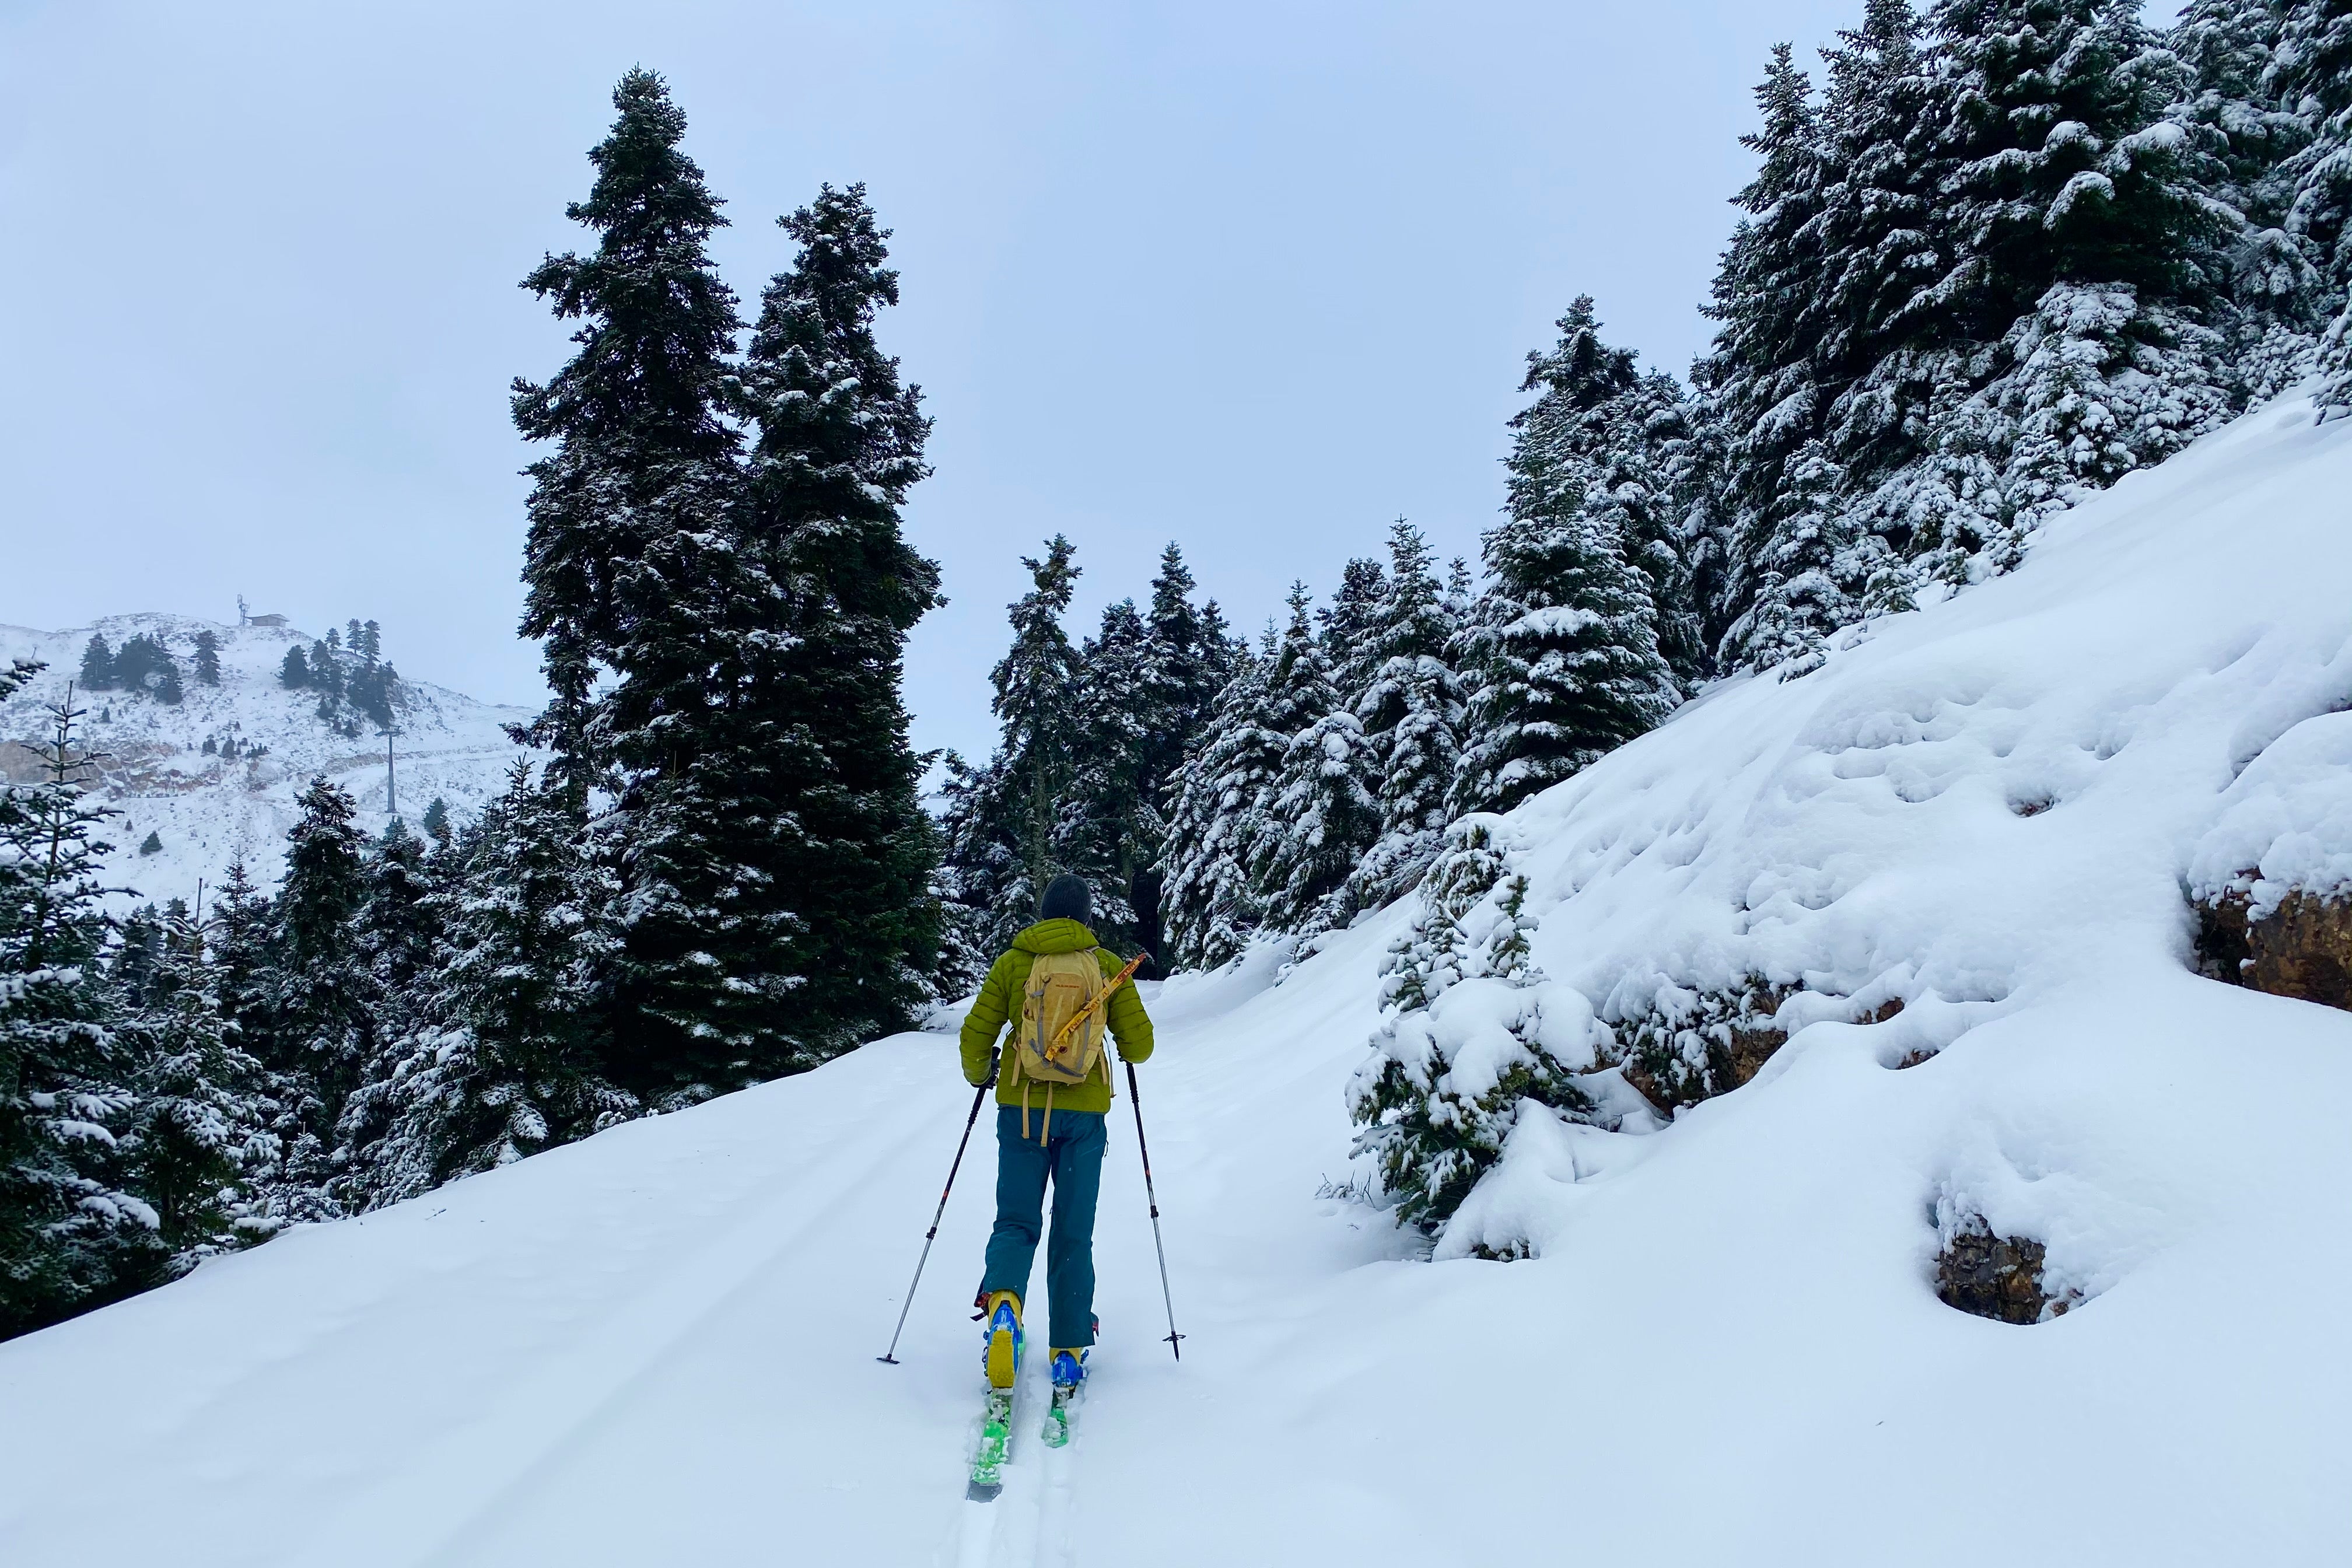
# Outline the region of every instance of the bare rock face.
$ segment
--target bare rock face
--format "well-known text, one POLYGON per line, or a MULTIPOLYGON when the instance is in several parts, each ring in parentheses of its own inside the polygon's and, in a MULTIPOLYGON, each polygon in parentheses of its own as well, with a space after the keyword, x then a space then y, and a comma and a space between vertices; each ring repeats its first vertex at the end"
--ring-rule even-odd
POLYGON ((2075 1302, 2073 1295, 2048 1296, 2042 1283, 2046 1249, 2042 1242, 2022 1237, 1996 1236, 1980 1217, 1963 1225, 1948 1241, 1937 1258, 1937 1294, 1948 1307, 2011 1324, 2034 1324, 2063 1314, 2075 1302))
POLYGON ((2210 977, 2274 994, 2352 1010, 2352 899, 2324 899, 2298 889, 2286 895, 2271 912, 2252 920, 2247 895, 2234 889, 2198 908, 2200 971, 2210 977))

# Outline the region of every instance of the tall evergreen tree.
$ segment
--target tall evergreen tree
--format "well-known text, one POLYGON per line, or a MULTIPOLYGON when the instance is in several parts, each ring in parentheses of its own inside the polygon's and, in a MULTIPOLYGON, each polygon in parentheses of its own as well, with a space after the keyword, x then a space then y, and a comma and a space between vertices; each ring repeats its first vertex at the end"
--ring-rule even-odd
POLYGON ((218 637, 210 628, 198 630, 194 640, 194 675, 198 683, 216 688, 221 684, 218 637))
POLYGON ((1561 340, 1551 352, 1531 355, 1525 388, 1538 395, 1514 421, 1507 521, 1485 535, 1489 582, 1456 646, 1470 691, 1452 798, 1455 811, 1502 810, 1564 778, 1661 721, 1680 696, 1660 643, 1661 609, 1651 574, 1634 563, 1643 542, 1629 533, 1651 510, 1626 506, 1612 481, 1633 458, 1615 456, 1617 449, 1648 440, 1642 381, 1630 353, 1602 343, 1589 296, 1560 319, 1561 340))
POLYGON ((84 650, 79 670, 79 685, 83 689, 95 691, 113 689, 118 684, 113 653, 102 634, 93 633, 84 650))
POLYGON ((1002 917, 1024 924, 1032 919, 1045 885, 1055 871, 1055 831, 1077 748, 1079 660, 1061 625, 1080 572, 1072 563, 1074 546, 1057 533, 1042 558, 1022 558, 1033 577, 1032 590, 1008 607, 1013 637, 1011 648, 992 672, 992 709, 1001 724, 1000 753, 1006 789, 1017 805, 1017 878, 999 895, 1007 901, 1002 917))
POLYGON ((357 925, 365 900, 364 836, 352 824, 356 806, 349 795, 322 776, 314 779, 297 800, 302 815, 289 834, 285 878, 271 910, 265 956, 251 980, 257 995, 236 1010, 250 1018, 239 1030, 263 1066, 273 1107, 254 1173, 256 1218, 268 1226, 332 1216, 339 1209, 328 1194, 337 1128, 345 1099, 358 1087, 372 1050, 373 987, 359 948, 357 925))
POLYGON ((1252 887, 1250 869, 1259 858, 1261 842, 1273 828, 1271 806, 1291 737, 1276 730, 1267 679, 1274 660, 1274 634, 1270 626, 1260 652, 1238 651, 1235 668, 1219 696, 1213 718, 1171 782, 1170 820, 1163 858, 1162 918, 1173 968, 1212 968, 1242 953, 1262 921, 1262 907, 1252 887))
MULTIPOLYGON (((874 334, 877 311, 899 301, 898 279, 863 185, 824 186, 814 202, 779 222, 801 247, 791 268, 770 280, 736 389, 740 405, 756 427, 748 467, 747 541, 793 636, 761 647, 750 704, 772 731, 746 735, 749 746, 778 761, 767 809, 780 823, 771 885, 797 918, 788 965, 802 980, 790 1003, 806 1051, 817 1058, 909 1023, 940 938, 929 886, 940 849, 919 798, 922 764, 912 750, 902 695, 903 648, 910 629, 941 600, 938 567, 906 542, 899 515, 912 487, 929 472, 922 455, 930 423, 874 334)), ((741 630, 753 640, 770 628, 752 619, 741 630)))
POLYGON ((719 280, 707 249, 710 233, 726 222, 698 166, 679 150, 686 121, 656 73, 633 68, 615 89, 613 131, 588 154, 598 174, 587 201, 569 205, 565 214, 598 237, 593 253, 550 255, 522 282, 564 319, 580 321, 577 354, 545 384, 516 381, 513 418, 526 439, 554 443, 554 450, 534 463, 525 561, 525 634, 541 638, 552 700, 537 731, 555 750, 558 782, 579 816, 611 743, 597 733, 592 710, 600 670, 613 667, 634 618, 668 596, 660 568, 646 560, 647 545, 680 530, 707 530, 724 509, 719 492, 738 441, 724 417, 726 358, 739 325, 733 295, 719 280))
POLYGON ((1378 770, 1379 836, 1352 875, 1353 903, 1370 909, 1386 904, 1416 882, 1436 856, 1445 824, 1452 818, 1447 801, 1459 756, 1465 693, 1448 654, 1461 625, 1433 572, 1433 560, 1421 531, 1401 518, 1392 525, 1390 542, 1391 569, 1383 617, 1371 630, 1370 647, 1378 663, 1354 709, 1370 742, 1378 770))
MULTIPOLYGON (((50 708, 51 732, 40 753, 44 775, 33 784, 0 791, 0 1337, 25 1331, 136 1289, 152 1279, 164 1258, 152 1208, 133 1194, 121 1142, 133 1106, 116 1015, 100 964, 109 925, 100 909, 97 864, 110 847, 96 837, 113 812, 85 798, 79 784, 86 761, 74 738, 81 710, 60 703, 50 708)), ((40 668, 18 662, 0 678, 1 698, 40 668)))
POLYGON ((1143 945, 1137 899, 1139 879, 1157 858, 1165 829, 1149 767, 1153 738, 1148 728, 1153 648, 1145 623, 1131 598, 1106 606, 1098 630, 1080 649, 1071 731, 1070 781, 1055 829, 1054 859, 1059 867, 1085 878, 1094 890, 1094 930, 1105 943, 1129 953, 1143 945))
POLYGON ((258 1237, 236 1223, 247 1195, 244 1187, 247 1150, 267 1122, 261 1066, 236 1044, 231 1025, 222 1016, 206 963, 203 933, 187 910, 174 907, 163 927, 160 962, 129 1035, 137 1050, 136 1103, 125 1148, 142 1199, 153 1208, 168 1275, 183 1274, 204 1258, 236 1249, 258 1237))
POLYGON ((1198 743, 1242 652, 1214 599, 1197 606, 1191 597, 1197 584, 1175 542, 1163 550, 1145 619, 1145 668, 1137 689, 1123 695, 1127 709, 1138 716, 1143 745, 1141 785, 1142 862, 1131 883, 1129 897, 1137 916, 1136 942, 1149 952, 1164 959, 1167 941, 1163 913, 1164 856, 1178 772, 1198 743))
POLYGON ((1295 584, 1288 601, 1292 618, 1274 653, 1266 682, 1266 728, 1288 739, 1247 869, 1265 924, 1283 931, 1307 931, 1346 922, 1355 910, 1342 895, 1350 874, 1377 836, 1381 811, 1371 791, 1377 772, 1361 721, 1343 706, 1333 673, 1329 641, 1315 633, 1304 584, 1295 584))
POLYGON ((1343 564, 1340 585, 1328 607, 1318 614, 1323 653, 1343 708, 1350 710, 1370 685, 1381 661, 1376 641, 1378 629, 1389 613, 1389 584, 1380 562, 1367 558, 1352 558, 1343 564))

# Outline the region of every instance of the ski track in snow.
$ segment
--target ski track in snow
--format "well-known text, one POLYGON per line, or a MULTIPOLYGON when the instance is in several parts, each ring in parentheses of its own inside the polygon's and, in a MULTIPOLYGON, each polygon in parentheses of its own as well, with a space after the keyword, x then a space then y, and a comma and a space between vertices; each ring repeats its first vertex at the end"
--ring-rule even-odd
POLYGON ((1890 974, 1911 991, 1899 1017, 1858 1026, 1823 1001, 1753 1081, 1643 1139, 1526 1119, 1465 1215, 1537 1243, 1531 1261, 1433 1260, 1366 1209, 1315 1194, 1349 1174, 1343 1090, 1376 1024, 1374 977, 1409 909, 1330 937, 1277 983, 1275 954, 1146 990, 1160 1047, 1140 1072, 1185 1358, 1170 1359, 1129 1106, 1115 1104, 1097 1226, 1101 1342, 1072 1445, 1043 1447, 1042 1361, 1026 1369, 1003 1495, 963 1500, 982 1384, 969 1305, 992 1211, 992 1152, 971 1150, 892 1368, 878 1363, 970 1099, 948 1034, 901 1034, 805 1074, 609 1132, 350 1222, 300 1229, 149 1294, 0 1347, 0 1564, 12 1568, 645 1568, 649 1563, 1353 1568, 1590 1563, 1971 1568, 1999 1557, 2157 1568, 2352 1562, 2342 1489, 2352 1466, 2352 1352, 2340 1321, 2352 1290, 2352 1016, 2200 980, 2187 969, 2190 869, 2347 865, 2326 807, 2347 789, 2331 737, 2352 661, 2351 422, 2313 430, 2307 408, 2277 405, 2060 519, 2021 572, 1877 631, 1805 681, 1732 684, 1514 816, 1546 973, 1595 989, 1638 959, 1675 972, 1784 957, 1830 992, 1890 974), (2020 1328, 1952 1312, 1931 1293, 1940 1198, 2036 1226, 2087 1298, 2056 1321, 2020 1328))

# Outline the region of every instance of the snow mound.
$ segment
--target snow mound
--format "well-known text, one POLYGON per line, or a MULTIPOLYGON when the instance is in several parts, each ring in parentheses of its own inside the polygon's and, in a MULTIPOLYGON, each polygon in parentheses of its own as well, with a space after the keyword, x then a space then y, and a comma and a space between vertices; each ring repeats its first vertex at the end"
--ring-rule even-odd
MULTIPOLYGON (((2326 894, 2352 876, 2352 540, 2337 511, 2352 475, 2352 441, 2289 398, 2046 524, 2024 569, 1930 609, 1886 620, 1801 679, 1736 681, 1505 820, 1508 868, 1526 879, 1536 964, 1620 1026, 1760 982, 1786 997, 1774 1020, 1790 1039, 1761 1076, 1795 1072, 1813 1056, 1916 1064, 1975 1031, 2063 1059, 2114 1046, 2116 1079, 2145 1074, 2188 1012, 2234 1004, 2267 1019, 2265 1005, 2191 978, 2192 903, 2250 871, 2265 908, 2296 886, 2326 894), (2083 1039, 2050 1037, 2047 1019, 2096 1018, 2083 1039)), ((1971 1212, 2049 1243, 2050 1278, 2087 1295, 2109 1287, 2174 1227, 2143 1201, 2179 1157, 2114 1114, 1995 1137, 1987 1129, 2041 1086, 1986 1084, 1981 1105, 1946 1093, 1941 1163, 1918 1196, 1951 1226, 1971 1212), (2097 1174, 2055 1179, 2082 1162, 2086 1142, 2103 1144, 2097 1174)), ((1544 1246, 1576 1212, 1531 1200, 1529 1170, 1561 1170, 1558 1132, 1528 1132, 1444 1236, 1444 1252, 1544 1246)), ((2288 1034, 2347 1030, 2352 1019, 2289 1014, 2288 1034)), ((1960 1075, 1957 1062, 1921 1076, 1939 1087, 1960 1075)))
POLYGON ((116 848, 105 866, 110 881, 135 889, 111 898, 115 909, 176 897, 193 900, 199 882, 217 888, 229 863, 242 858, 255 884, 271 888, 281 872, 285 835, 299 816, 294 799, 311 777, 322 773, 355 795, 361 828, 380 834, 394 803, 413 828, 436 795, 458 821, 469 819, 503 787, 505 771, 520 752, 501 727, 530 717, 520 709, 488 705, 439 686, 402 679, 389 804, 384 744, 372 731, 352 739, 317 717, 317 693, 283 688, 278 676, 288 649, 310 647, 311 635, 285 626, 231 626, 175 615, 138 613, 54 633, 0 625, 0 660, 37 659, 48 668, 0 706, 0 779, 26 780, 37 771, 28 749, 47 737, 47 707, 62 699, 93 633, 115 648, 140 634, 161 639, 181 668, 184 699, 173 706, 140 692, 75 690, 76 704, 88 709, 78 743, 102 755, 98 775, 110 802, 121 812, 103 835, 116 848), (209 687, 193 679, 194 638, 207 629, 218 639, 222 683, 209 687), (142 857, 138 848, 151 832, 161 845, 142 857), (237 754, 225 760, 218 749, 233 738, 237 754))

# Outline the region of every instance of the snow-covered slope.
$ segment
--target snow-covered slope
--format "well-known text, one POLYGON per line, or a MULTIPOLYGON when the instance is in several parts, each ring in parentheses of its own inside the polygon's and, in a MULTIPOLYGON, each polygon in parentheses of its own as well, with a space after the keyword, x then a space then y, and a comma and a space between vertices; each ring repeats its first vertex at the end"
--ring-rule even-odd
MULTIPOLYGON (((37 658, 48 668, 0 707, 0 776, 22 781, 37 774, 36 760, 25 747, 47 736, 47 706, 61 700, 93 632, 115 649, 137 634, 160 637, 182 668, 184 700, 175 706, 120 690, 75 694, 89 712, 79 743, 106 757, 100 773, 111 804, 122 811, 105 835, 117 847, 108 865, 110 879, 137 890, 112 900, 116 906, 194 895, 198 879, 216 888, 227 866, 241 856, 257 885, 269 887, 280 873, 285 834, 296 819, 295 797, 312 776, 323 773, 356 796, 361 827, 376 834, 388 823, 385 746, 372 727, 353 740, 319 719, 317 693, 283 688, 278 675, 289 647, 310 647, 313 637, 296 628, 222 625, 187 616, 142 613, 53 633, 0 625, 0 661, 37 658), (194 639, 207 628, 219 639, 222 684, 213 688, 193 679, 194 639), (152 831, 162 842, 160 850, 142 857, 137 848, 152 831), (239 755, 224 762, 216 749, 233 737, 239 755)), ((413 827, 430 801, 439 795, 458 820, 469 818, 499 790, 518 750, 499 727, 529 717, 520 710, 488 705, 435 685, 402 680, 392 777, 401 812, 413 827)))
MULTIPOLYGON (((12 1564, 640 1564, 648 1563, 1496 1564, 2340 1563, 2352 1551, 2342 1479, 2351 1468, 2352 1016, 2196 978, 2184 888, 2197 863, 2345 821, 2312 801, 2349 785, 2310 762, 2352 678, 2352 424, 2318 429, 2292 404, 2269 408, 2054 524, 2018 574, 1893 623, 1802 681, 1731 686, 1510 818, 1549 983, 1620 1012, 1756 970, 1811 985, 1780 1016, 1798 1029, 1754 1081, 1640 1137, 1528 1120, 1464 1223, 1536 1244, 1530 1261, 1423 1260, 1374 1213, 1318 1193, 1349 1174, 1343 1090, 1375 1026, 1374 974, 1412 914, 1402 908, 1328 940, 1276 985, 1273 955, 1148 991, 1162 1044, 1142 1075, 1185 1358, 1169 1359, 1129 1108, 1118 1105, 1099 1226, 1103 1347, 1074 1447, 1045 1456, 1028 1409, 1003 1500, 961 1500, 980 1374, 966 1307, 988 1221, 989 1152, 967 1163, 894 1368, 877 1364, 969 1101, 944 1034, 892 1037, 809 1074, 603 1135, 356 1221, 295 1232, 149 1295, 0 1348, 0 1560, 12 1564), (2054 1321, 2013 1327, 1948 1310, 1930 1288, 1940 1215, 1958 1204, 2039 1237, 2084 1300, 2054 1321), (1879 1025, 1831 997, 1906 999, 1879 1025)), ((2328 866, 2333 850, 2297 840, 2278 863, 2328 866)))

